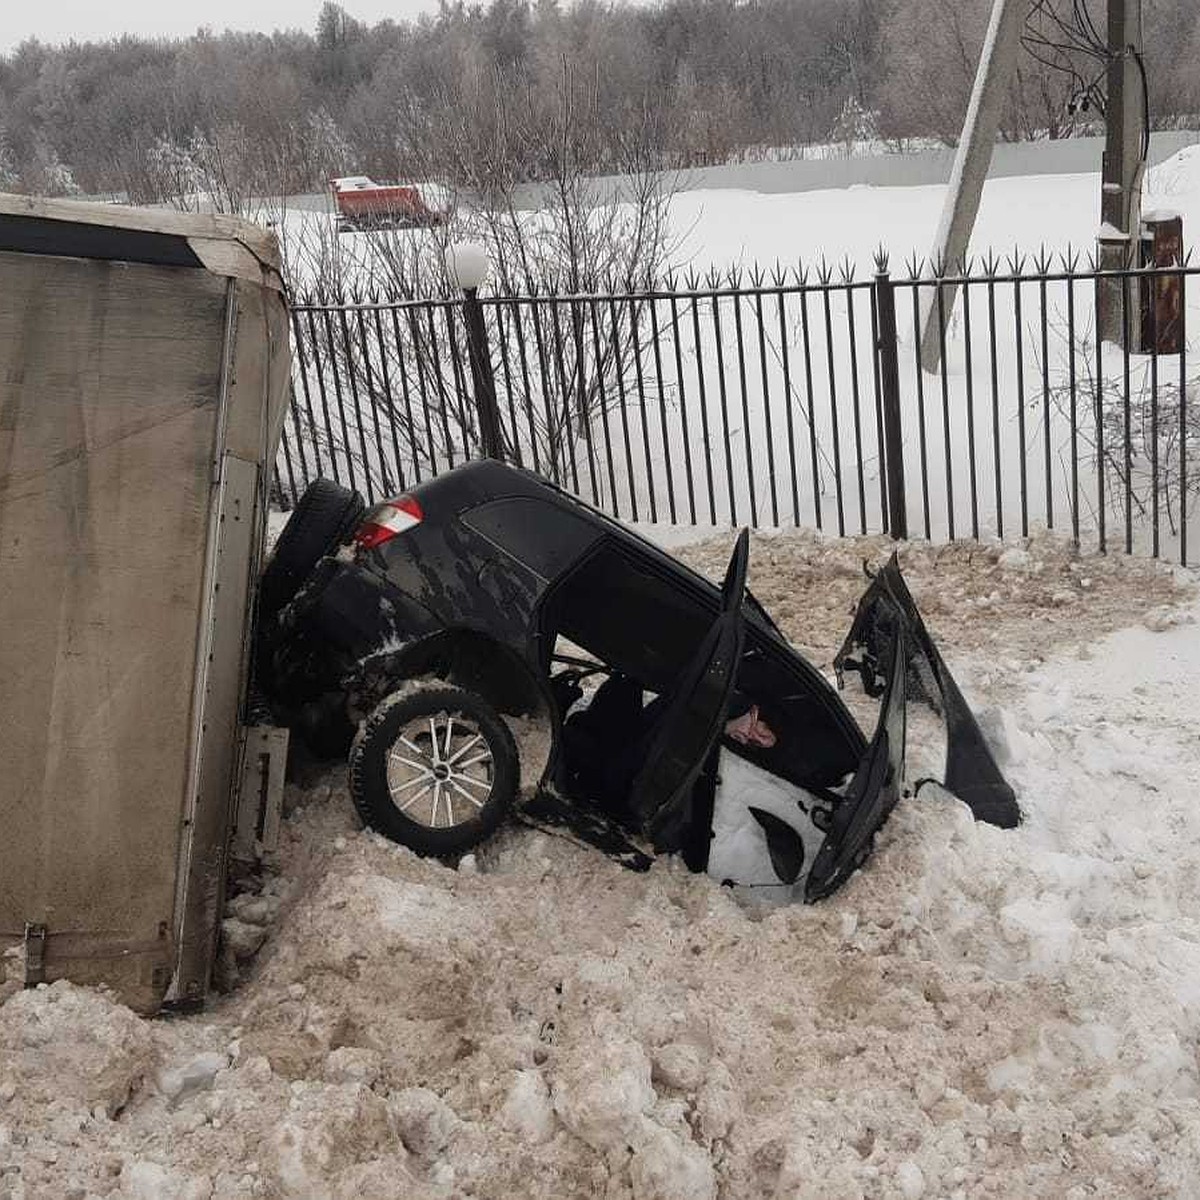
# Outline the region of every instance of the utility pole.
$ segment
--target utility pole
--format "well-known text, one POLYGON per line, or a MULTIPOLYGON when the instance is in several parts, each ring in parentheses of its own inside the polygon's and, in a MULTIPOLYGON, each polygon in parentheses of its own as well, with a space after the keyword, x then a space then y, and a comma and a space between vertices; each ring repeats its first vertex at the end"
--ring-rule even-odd
MULTIPOLYGON (((1145 167, 1145 136, 1147 117, 1142 59, 1142 0, 1108 0, 1107 39, 1109 58, 1107 71, 1106 140, 1102 169, 1101 226, 1098 238, 1098 255, 1101 269, 1119 271, 1139 266, 1142 179, 1145 167)), ((1099 325, 1101 338, 1137 351, 1140 339, 1137 279, 1118 278, 1101 283, 1099 325)))
MULTIPOLYGON (((951 274, 966 254, 988 171, 1007 90, 1014 76, 1021 33, 1028 11, 1028 0, 993 0, 990 20, 950 178, 947 194, 930 258, 951 274)), ((946 285, 939 289, 930 286, 921 288, 921 363, 925 370, 936 371, 940 358, 940 325, 936 294, 941 289, 944 315, 948 321, 956 294, 956 285, 946 285)))

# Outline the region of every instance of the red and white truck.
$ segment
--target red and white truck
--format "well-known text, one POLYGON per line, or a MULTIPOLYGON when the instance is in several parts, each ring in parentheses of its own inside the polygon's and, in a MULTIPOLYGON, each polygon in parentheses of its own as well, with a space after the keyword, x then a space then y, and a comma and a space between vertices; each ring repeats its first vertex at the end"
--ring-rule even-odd
POLYGON ((335 206, 338 233, 373 229, 424 227, 442 224, 446 218, 445 213, 429 206, 419 185, 379 184, 364 175, 330 179, 330 186, 335 206))

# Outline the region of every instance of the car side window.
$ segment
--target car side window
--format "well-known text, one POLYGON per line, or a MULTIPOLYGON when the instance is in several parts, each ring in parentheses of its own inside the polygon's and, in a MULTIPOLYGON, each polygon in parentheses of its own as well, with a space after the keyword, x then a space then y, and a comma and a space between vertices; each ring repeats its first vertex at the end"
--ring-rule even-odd
POLYGON ((568 509, 541 498, 532 496, 514 496, 488 501, 460 515, 461 522, 546 581, 553 581, 582 557, 603 535, 603 531, 592 522, 568 509))
POLYGON ((548 598, 542 630, 552 637, 560 634, 613 669, 640 681, 649 691, 665 692, 690 661, 717 615, 716 603, 706 604, 703 598, 670 573, 655 569, 649 562, 610 543, 600 547, 557 585, 548 598))

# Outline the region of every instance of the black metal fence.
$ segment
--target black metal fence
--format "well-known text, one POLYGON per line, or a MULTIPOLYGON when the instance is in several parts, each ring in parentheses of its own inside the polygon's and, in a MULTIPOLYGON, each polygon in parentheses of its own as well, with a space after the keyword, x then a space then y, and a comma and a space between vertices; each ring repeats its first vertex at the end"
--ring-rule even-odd
MULTIPOLYGON (((635 521, 754 526, 804 525, 842 534, 890 531, 938 540, 1028 534, 1035 525, 1065 529, 1081 544, 1188 560, 1188 527, 1200 486, 1191 464, 1200 443, 1200 376, 1186 338, 1188 304, 1200 307, 1199 269, 1187 266, 1104 272, 1075 255, 1050 258, 985 259, 954 273, 924 272, 915 261, 897 278, 881 256, 872 277, 858 279, 850 267, 745 272, 591 291, 483 297, 484 355, 495 379, 504 453, 621 518, 635 521), (1097 337, 1097 311, 1119 325, 1114 342, 1097 337), (920 337, 928 319, 932 331, 922 355, 920 337)), ((462 300, 308 296, 293 306, 294 392, 278 463, 279 487, 290 498, 321 473, 376 497, 399 492, 480 452, 480 428, 462 300)))

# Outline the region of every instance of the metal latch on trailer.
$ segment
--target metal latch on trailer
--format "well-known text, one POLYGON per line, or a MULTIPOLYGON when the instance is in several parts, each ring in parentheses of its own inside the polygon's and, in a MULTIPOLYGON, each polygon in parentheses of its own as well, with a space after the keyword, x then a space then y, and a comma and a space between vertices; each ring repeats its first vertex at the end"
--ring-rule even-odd
POLYGON ((243 727, 244 749, 236 803, 235 824, 231 841, 231 857, 235 862, 254 863, 276 848, 281 817, 288 744, 288 730, 264 723, 243 727))

